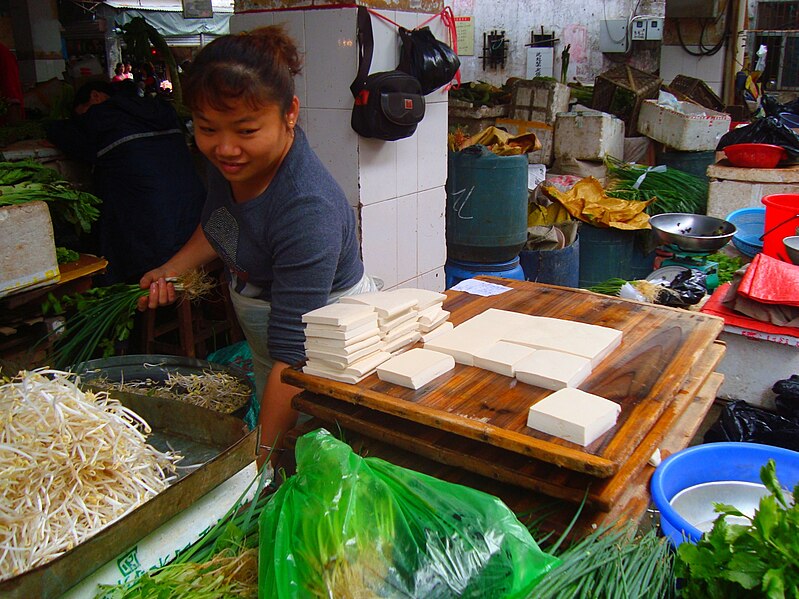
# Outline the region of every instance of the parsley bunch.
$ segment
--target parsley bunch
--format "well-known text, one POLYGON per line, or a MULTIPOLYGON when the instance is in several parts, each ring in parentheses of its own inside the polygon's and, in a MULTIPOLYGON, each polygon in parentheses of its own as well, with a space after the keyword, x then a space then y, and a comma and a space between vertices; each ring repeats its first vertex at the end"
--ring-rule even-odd
POLYGON ((760 471, 761 480, 771 494, 762 498, 753 517, 748 517, 731 505, 715 504, 715 509, 720 515, 714 523, 712 530, 704 535, 696 545, 686 542, 680 545, 677 552, 676 575, 685 580, 680 597, 710 599, 733 599, 741 597, 799 598, 799 484, 795 487, 791 498, 786 496, 776 476, 776 465, 772 459, 760 471), (725 519, 727 515, 747 518, 748 524, 728 524, 725 519))

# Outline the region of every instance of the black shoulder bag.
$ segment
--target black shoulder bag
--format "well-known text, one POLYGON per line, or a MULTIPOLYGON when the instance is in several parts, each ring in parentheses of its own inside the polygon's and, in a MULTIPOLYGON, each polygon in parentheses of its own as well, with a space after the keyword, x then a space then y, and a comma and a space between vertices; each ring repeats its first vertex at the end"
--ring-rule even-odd
POLYGON ((352 128, 363 137, 392 141, 409 137, 414 133, 425 112, 425 103, 419 81, 414 77, 398 70, 369 74, 374 46, 371 18, 366 7, 358 7, 357 34, 359 58, 358 73, 350 88, 355 100, 351 120, 352 128))

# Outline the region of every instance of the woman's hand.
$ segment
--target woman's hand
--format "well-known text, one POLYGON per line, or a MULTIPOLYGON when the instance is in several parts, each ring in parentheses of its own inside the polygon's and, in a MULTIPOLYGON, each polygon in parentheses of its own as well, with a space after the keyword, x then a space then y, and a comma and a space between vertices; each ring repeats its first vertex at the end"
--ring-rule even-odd
POLYGON ((137 305, 138 311, 143 311, 174 303, 176 299, 176 291, 173 283, 166 280, 168 276, 169 278, 178 274, 162 266, 147 273, 140 279, 140 287, 143 289, 149 289, 149 294, 139 299, 137 305))

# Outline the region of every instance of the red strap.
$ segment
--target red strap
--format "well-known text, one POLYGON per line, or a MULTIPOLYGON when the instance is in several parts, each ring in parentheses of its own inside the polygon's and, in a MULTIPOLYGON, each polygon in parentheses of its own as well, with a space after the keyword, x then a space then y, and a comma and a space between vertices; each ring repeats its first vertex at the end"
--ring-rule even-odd
POLYGON ((368 103, 369 93, 368 89, 362 89, 355 98, 355 102, 354 102, 356 106, 363 106, 368 103))

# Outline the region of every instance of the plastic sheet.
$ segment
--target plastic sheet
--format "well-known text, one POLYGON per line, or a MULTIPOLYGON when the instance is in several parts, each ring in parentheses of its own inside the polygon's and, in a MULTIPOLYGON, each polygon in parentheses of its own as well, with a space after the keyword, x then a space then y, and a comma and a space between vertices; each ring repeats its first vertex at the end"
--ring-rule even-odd
POLYGON ((624 230, 650 229, 649 218, 645 211, 653 201, 624 200, 607 196, 602 186, 596 178, 588 177, 576 183, 570 190, 563 192, 550 185, 544 185, 543 189, 547 195, 565 207, 572 217, 598 227, 606 227, 624 230))
POLYGON ((776 116, 757 119, 751 124, 733 129, 721 137, 716 149, 720 151, 729 145, 748 143, 759 143, 777 145, 783 147, 794 161, 799 157, 799 136, 776 116))
POLYGON ((422 86, 422 93, 425 95, 451 82, 460 67, 460 61, 456 53, 447 45, 436 38, 428 27, 411 30, 400 27, 399 32, 401 41, 400 56, 400 61, 397 69, 417 78, 422 86))
POLYGON ((797 421, 751 405, 743 401, 736 401, 728 404, 722 412, 719 418, 707 432, 704 437, 704 443, 726 441, 759 443, 799 451, 799 425, 797 421))
POLYGON ((300 437, 296 446, 297 474, 282 483, 260 519, 259 596, 272 598, 345 597, 419 597, 427 599, 465 597, 526 598, 544 574, 559 564, 559 559, 541 551, 525 527, 499 499, 476 490, 446 482, 377 459, 360 457, 347 445, 321 429, 300 437))
POLYGON ((668 285, 664 293, 659 294, 655 301, 658 304, 676 307, 683 307, 697 304, 707 293, 706 278, 706 274, 696 269, 685 269, 677 274, 674 278, 668 285))

